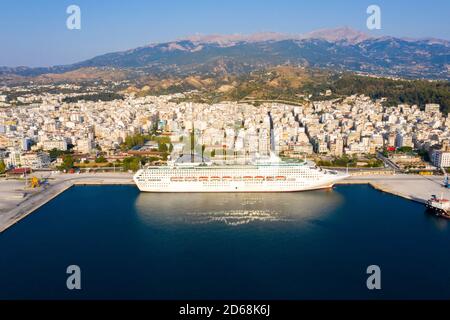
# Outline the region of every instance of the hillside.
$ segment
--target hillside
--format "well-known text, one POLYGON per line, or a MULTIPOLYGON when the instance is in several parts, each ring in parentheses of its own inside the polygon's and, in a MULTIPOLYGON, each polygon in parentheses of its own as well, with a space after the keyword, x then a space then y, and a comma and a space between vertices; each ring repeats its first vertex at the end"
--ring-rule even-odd
POLYGON ((170 81, 171 85, 162 88, 159 81, 146 85, 146 91, 140 94, 163 94, 195 90, 186 96, 185 100, 211 103, 225 100, 232 101, 247 101, 251 102, 272 101, 280 101, 294 103, 303 103, 309 100, 334 99, 355 94, 365 94, 375 100, 383 97, 387 97, 386 105, 392 105, 404 103, 417 105, 423 108, 426 103, 437 103, 441 105, 441 110, 447 114, 450 110, 450 82, 446 81, 412 80, 398 80, 387 78, 363 76, 348 72, 338 73, 329 70, 308 68, 300 68, 280 66, 239 76, 214 79, 203 79, 198 77, 197 82, 203 85, 193 87, 186 79, 179 79, 170 81), (327 90, 331 90, 332 94, 328 96, 324 95, 327 90))
POLYGON ((415 79, 421 78, 450 80, 450 43, 445 40, 427 39, 417 40, 388 37, 371 37, 358 31, 347 28, 339 28, 330 30, 320 30, 301 35, 288 35, 273 33, 268 33, 245 36, 240 35, 220 36, 199 36, 166 43, 153 44, 126 51, 105 54, 91 59, 70 65, 47 68, 0 68, 0 74, 4 77, 13 75, 27 77, 33 77, 45 74, 61 74, 76 70, 90 68, 99 68, 111 70, 126 70, 136 77, 140 75, 171 76, 208 76, 212 77, 244 74, 257 70, 283 65, 333 69, 337 71, 353 71, 376 75, 391 76, 415 79))

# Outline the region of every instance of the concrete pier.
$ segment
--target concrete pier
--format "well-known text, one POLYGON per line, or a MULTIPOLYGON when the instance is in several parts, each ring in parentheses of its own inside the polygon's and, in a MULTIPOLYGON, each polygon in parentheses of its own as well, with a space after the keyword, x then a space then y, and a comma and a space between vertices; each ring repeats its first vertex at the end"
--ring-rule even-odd
POLYGON ((338 183, 341 184, 369 184, 376 189, 385 192, 389 193, 411 200, 421 203, 425 203, 433 194, 439 197, 442 195, 445 199, 450 199, 450 189, 444 188, 443 181, 444 180, 443 176, 425 176, 417 175, 398 174, 394 175, 374 175, 352 176, 338 183))
POLYGON ((50 177, 49 187, 40 187, 33 190, 28 190, 24 189, 24 182, 15 180, 6 180, 0 181, 0 232, 2 232, 37 209, 53 199, 68 189, 75 185, 134 185, 132 178, 132 174, 124 173, 99 173, 95 174, 58 174, 50 177))

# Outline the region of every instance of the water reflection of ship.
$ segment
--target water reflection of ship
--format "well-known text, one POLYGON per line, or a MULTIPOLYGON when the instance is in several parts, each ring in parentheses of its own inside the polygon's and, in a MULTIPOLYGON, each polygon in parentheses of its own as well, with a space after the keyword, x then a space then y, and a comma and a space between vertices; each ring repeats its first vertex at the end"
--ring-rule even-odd
POLYGON ((214 223, 222 223, 234 226, 256 222, 279 222, 316 220, 328 212, 332 212, 342 201, 340 194, 336 192, 317 191, 306 193, 289 193, 267 194, 247 193, 183 194, 170 194, 140 193, 136 199, 135 206, 140 218, 149 224, 160 223, 201 224, 214 223))
POLYGON ((426 208, 424 211, 424 220, 434 228, 440 231, 446 231, 450 228, 450 224, 449 224, 447 219, 443 219, 435 214, 434 212, 426 208))

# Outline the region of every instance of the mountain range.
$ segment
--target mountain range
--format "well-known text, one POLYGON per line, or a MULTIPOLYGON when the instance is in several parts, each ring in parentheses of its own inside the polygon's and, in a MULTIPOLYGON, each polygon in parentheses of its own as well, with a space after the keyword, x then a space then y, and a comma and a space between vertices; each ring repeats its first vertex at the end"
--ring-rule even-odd
POLYGON ((35 78, 58 79, 86 77, 84 70, 88 70, 89 76, 102 78, 106 74, 112 79, 111 73, 120 72, 119 78, 136 78, 143 75, 162 76, 189 76, 196 75, 211 76, 218 75, 222 76, 243 74, 254 71, 279 66, 311 67, 337 71, 349 71, 375 75, 417 79, 439 79, 450 80, 450 42, 442 39, 414 39, 390 37, 374 37, 347 27, 320 30, 300 35, 293 35, 277 33, 261 33, 250 35, 196 35, 170 42, 152 44, 127 51, 104 54, 75 64, 40 68, 18 67, 0 67, 0 78, 25 79, 35 78))

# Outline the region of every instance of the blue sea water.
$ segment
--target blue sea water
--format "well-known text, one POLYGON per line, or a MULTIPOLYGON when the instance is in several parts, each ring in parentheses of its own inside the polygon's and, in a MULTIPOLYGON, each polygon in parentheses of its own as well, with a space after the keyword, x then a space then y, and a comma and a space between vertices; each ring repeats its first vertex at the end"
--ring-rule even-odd
POLYGON ((330 191, 266 194, 157 194, 141 193, 133 186, 85 186, 73 187, 0 235, 0 299, 450 299, 450 221, 427 214, 422 205, 377 191, 366 185, 336 187, 330 191), (68 290, 66 286, 66 267, 77 264, 81 269, 81 290, 68 290), (378 265, 381 269, 381 290, 367 290, 368 265, 378 265))

